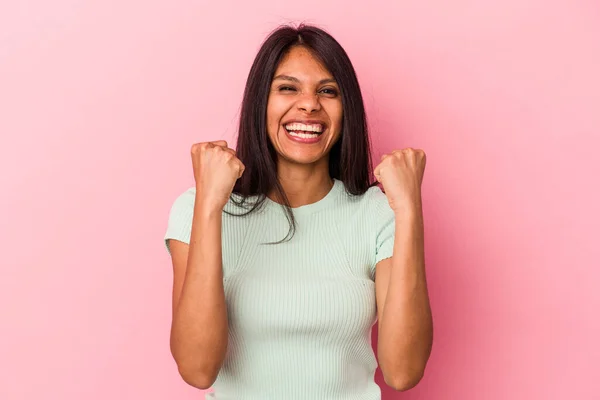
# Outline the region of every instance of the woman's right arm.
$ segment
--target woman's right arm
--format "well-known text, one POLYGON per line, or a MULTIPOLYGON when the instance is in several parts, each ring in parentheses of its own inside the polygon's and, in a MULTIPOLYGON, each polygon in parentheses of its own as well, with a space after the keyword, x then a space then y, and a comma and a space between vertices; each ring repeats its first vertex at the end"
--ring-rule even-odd
POLYGON ((227 348, 228 334, 227 311, 224 293, 222 261, 222 209, 208 205, 197 194, 194 209, 190 241, 189 245, 171 238, 169 246, 171 251, 174 274, 173 289, 173 316, 171 330, 170 347, 180 374, 186 383, 201 389, 207 389, 214 383, 224 360, 227 348))

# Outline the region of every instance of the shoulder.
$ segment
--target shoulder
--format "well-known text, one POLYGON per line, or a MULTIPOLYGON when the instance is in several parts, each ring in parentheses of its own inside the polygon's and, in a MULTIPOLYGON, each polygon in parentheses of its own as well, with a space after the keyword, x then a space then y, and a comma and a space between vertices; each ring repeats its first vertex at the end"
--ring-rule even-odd
POLYGON ((187 205, 191 204, 193 206, 195 199, 196 193, 196 189, 195 187, 191 187, 177 195, 173 204, 178 206, 187 205))
POLYGON ((372 186, 366 191, 364 196, 368 199, 370 204, 380 207, 389 203, 387 201, 387 197, 379 186, 372 186))
POLYGON ((168 232, 185 232, 191 230, 191 223, 193 216, 196 188, 190 188, 176 196, 171 205, 168 220, 168 232))
POLYGON ((385 227, 392 225, 395 220, 395 215, 390 206, 386 195, 379 186, 372 186, 366 192, 361 195, 351 195, 346 193, 343 201, 348 205, 340 209, 345 209, 344 216, 342 219, 350 223, 350 221, 356 221, 360 223, 362 227, 366 227, 370 231, 375 232, 379 232, 385 227))
POLYGON ((345 192, 342 201, 348 204, 353 208, 355 212, 363 212, 372 216, 373 213, 380 214, 385 214, 391 211, 386 195, 379 186, 372 186, 364 193, 360 195, 352 195, 345 192))
POLYGON ((195 195, 195 188, 190 188, 177 196, 171 205, 166 232, 164 236, 164 242, 169 253, 171 252, 169 244, 169 239, 175 239, 184 243, 189 243, 191 234, 191 226, 193 214, 195 195))
POLYGON ((367 192, 369 196, 369 204, 370 208, 374 214, 386 220, 394 216, 393 210, 391 208, 388 200, 386 195, 379 186, 369 188, 367 192))
POLYGON ((349 229, 358 225, 362 229, 366 228, 370 230, 373 229, 377 230, 394 218, 394 214, 389 204, 387 197, 380 187, 376 186, 372 186, 366 190, 363 194, 355 195, 349 193, 342 189, 334 207, 330 211, 330 217, 338 220, 337 223, 342 225, 349 229))
POLYGON ((172 203, 170 212, 171 216, 182 213, 188 213, 193 210, 195 201, 196 191, 195 187, 191 187, 181 193, 177 195, 172 203))
MULTIPOLYGON (((181 217, 191 219, 193 215, 194 207, 196 199, 196 193, 197 191, 195 187, 190 187, 176 196, 172 204, 170 212, 171 218, 180 216, 181 217)), ((248 210, 248 204, 242 205, 238 205, 242 198, 234 193, 230 197, 224 208, 223 217, 226 218, 230 215, 228 213, 238 214, 248 210)))

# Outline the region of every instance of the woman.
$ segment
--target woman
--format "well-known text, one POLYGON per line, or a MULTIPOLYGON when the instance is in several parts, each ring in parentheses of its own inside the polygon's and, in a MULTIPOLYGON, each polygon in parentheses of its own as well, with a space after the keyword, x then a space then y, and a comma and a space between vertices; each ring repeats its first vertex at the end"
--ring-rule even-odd
POLYGON ((236 151, 224 141, 193 144, 191 152, 196 185, 178 197, 172 207, 165 239, 172 258, 174 272, 171 350, 181 375, 188 384, 203 389, 214 387, 213 399, 380 399, 380 389, 373 380, 377 362, 371 346, 371 327, 378 321, 378 360, 386 383, 397 390, 408 390, 421 380, 432 346, 432 323, 425 277, 420 189, 425 165, 425 155, 421 150, 405 149, 384 155, 380 164, 372 171, 364 105, 355 72, 344 50, 329 34, 316 27, 302 25, 297 28, 283 26, 273 32, 263 44, 251 68, 244 95, 236 151), (385 194, 371 181, 373 174, 383 187, 385 194))

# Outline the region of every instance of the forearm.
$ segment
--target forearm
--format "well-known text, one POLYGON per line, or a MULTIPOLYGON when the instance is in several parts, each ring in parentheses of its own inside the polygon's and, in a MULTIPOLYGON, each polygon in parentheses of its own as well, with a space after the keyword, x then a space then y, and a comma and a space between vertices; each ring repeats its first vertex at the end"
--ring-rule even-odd
POLYGON ((396 225, 392 263, 387 293, 380 323, 378 342, 378 355, 386 370, 401 381, 399 386, 410 387, 420 380, 431 351, 433 332, 433 326, 425 273, 423 219, 421 209, 396 216, 396 225))
POLYGON ((191 380, 203 382, 205 386, 210 386, 220 370, 226 352, 228 335, 227 313, 223 283, 221 235, 222 216, 220 210, 214 211, 203 204, 201 199, 197 199, 195 206, 188 255, 186 274, 177 308, 175 312, 171 335, 171 348, 181 374, 186 375, 191 380))

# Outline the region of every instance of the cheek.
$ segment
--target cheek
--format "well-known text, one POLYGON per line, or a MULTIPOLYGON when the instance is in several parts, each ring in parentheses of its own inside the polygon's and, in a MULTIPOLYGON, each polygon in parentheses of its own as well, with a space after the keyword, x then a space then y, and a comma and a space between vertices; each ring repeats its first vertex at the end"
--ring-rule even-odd
POLYGON ((342 103, 340 99, 330 99, 330 100, 326 105, 326 109, 331 119, 337 123, 341 122, 341 117, 343 112, 343 108, 342 103))
POLYGON ((273 136, 277 131, 278 119, 278 115, 272 104, 268 104, 267 109, 267 129, 269 136, 273 136))
POLYGON ((267 123, 270 129, 277 129, 279 126, 282 118, 286 110, 285 106, 282 102, 275 99, 270 101, 267 105, 267 123))
POLYGON ((341 104, 337 105, 336 103, 336 105, 332 107, 329 113, 331 119, 333 124, 335 124, 336 129, 338 133, 341 128, 343 113, 342 107, 341 104))

